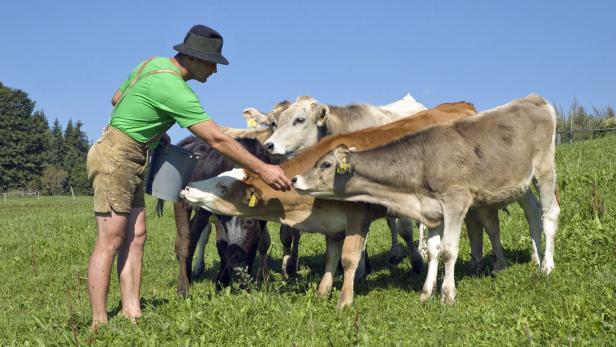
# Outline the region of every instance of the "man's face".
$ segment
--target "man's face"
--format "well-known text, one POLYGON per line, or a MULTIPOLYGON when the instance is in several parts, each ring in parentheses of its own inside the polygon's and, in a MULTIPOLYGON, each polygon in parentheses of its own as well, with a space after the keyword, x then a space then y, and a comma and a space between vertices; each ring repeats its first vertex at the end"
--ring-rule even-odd
POLYGON ((207 81, 208 77, 217 72, 217 67, 216 63, 206 61, 194 58, 192 58, 191 69, 191 73, 194 79, 200 82, 204 83, 207 81))

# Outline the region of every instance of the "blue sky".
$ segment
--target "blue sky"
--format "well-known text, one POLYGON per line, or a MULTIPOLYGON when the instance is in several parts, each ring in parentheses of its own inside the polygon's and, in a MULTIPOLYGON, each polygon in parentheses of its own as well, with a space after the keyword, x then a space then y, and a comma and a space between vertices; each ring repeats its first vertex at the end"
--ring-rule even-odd
MULTIPOLYGON (((69 118, 82 120, 90 140, 97 138, 108 119, 111 96, 137 63, 151 56, 172 56, 175 52, 171 47, 182 40, 187 30, 194 24, 206 24, 218 30, 225 38, 223 52, 232 64, 223 67, 205 84, 189 82, 209 114, 221 125, 243 127, 242 109, 253 106, 267 112, 276 101, 309 94, 328 104, 359 102, 383 104, 396 100, 408 92, 428 107, 444 102, 466 100, 474 103, 479 110, 493 107, 533 92, 543 95, 553 103, 567 109, 575 97, 584 107, 616 105, 616 1, 254 1, 37 1, 21 0, 4 3, 0 12, 0 30, 3 48, 0 57, 0 81, 8 86, 25 90, 52 122, 57 117, 64 126, 69 118)), ((169 131, 174 143, 190 133, 176 125, 169 131)))

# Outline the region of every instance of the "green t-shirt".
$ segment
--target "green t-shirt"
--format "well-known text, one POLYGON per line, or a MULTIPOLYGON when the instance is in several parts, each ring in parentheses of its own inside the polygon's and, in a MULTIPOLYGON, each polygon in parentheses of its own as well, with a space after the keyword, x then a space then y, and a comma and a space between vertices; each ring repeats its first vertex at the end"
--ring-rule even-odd
MULTIPOLYGON (((141 78, 134 86, 127 91, 129 84, 143 63, 133 69, 127 80, 121 85, 120 90, 126 94, 112 112, 110 125, 121 130, 137 141, 143 143, 157 136, 177 122, 181 127, 185 128, 210 119, 208 115, 204 112, 200 103, 194 92, 180 76, 169 72, 161 72, 141 78)), ((157 69, 171 69, 180 72, 179 68, 172 64, 168 57, 158 57, 151 60, 142 70, 140 76, 157 69)))

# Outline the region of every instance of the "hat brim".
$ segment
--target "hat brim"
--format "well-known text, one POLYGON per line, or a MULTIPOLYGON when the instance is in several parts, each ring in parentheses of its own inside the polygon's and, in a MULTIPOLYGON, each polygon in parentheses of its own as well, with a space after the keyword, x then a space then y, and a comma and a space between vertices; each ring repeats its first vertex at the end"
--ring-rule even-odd
POLYGON ((219 64, 228 65, 229 63, 227 59, 223 55, 219 53, 214 53, 206 52, 194 49, 189 47, 182 43, 177 45, 173 46, 173 49, 181 53, 203 60, 219 64))

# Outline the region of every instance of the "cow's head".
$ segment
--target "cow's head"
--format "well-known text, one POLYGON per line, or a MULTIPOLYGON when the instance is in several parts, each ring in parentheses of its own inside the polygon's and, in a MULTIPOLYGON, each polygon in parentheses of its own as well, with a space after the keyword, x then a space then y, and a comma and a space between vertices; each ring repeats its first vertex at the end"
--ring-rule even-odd
POLYGON ((281 203, 278 199, 283 192, 277 192, 270 188, 261 181, 253 174, 249 174, 243 169, 233 169, 233 170, 225 172, 216 177, 201 181, 190 183, 181 193, 181 197, 187 200, 191 205, 203 208, 217 214, 233 216, 255 217, 266 218, 271 215, 275 215, 281 211, 282 207, 281 203), (263 189, 267 189, 268 201, 263 201, 263 189))
POLYGON ((320 158, 312 168, 303 174, 294 176, 292 180, 293 185, 300 194, 308 194, 317 197, 330 198, 344 193, 346 184, 352 175, 353 171, 352 164, 350 160, 350 150, 345 146, 338 146, 320 158))
POLYGON ((264 144, 266 149, 271 155, 289 158, 299 151, 317 143, 319 139, 319 128, 324 127, 329 114, 329 110, 328 106, 320 103, 312 97, 302 96, 280 113, 274 127, 274 132, 264 144))
POLYGON ((251 280, 252 265, 261 239, 266 231, 266 222, 249 218, 239 217, 219 216, 218 221, 216 226, 217 248, 221 261, 221 266, 216 281, 218 286, 229 286, 232 282, 237 283, 243 288, 247 287, 251 280))
POLYGON ((248 128, 268 128, 272 130, 272 131, 276 128, 279 115, 291 105, 290 101, 284 100, 275 104, 270 112, 264 113, 255 108, 247 108, 243 110, 243 117, 246 121, 248 128))

